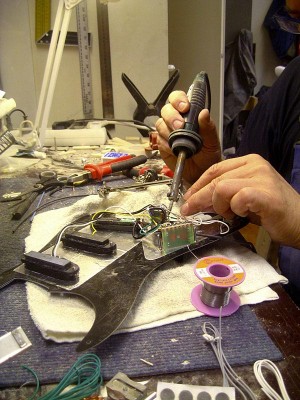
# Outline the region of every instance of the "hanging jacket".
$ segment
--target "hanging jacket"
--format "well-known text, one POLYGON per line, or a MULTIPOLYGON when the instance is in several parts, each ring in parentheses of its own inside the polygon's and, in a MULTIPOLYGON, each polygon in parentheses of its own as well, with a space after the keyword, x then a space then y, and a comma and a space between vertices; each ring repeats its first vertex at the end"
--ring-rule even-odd
POLYGON ((225 149, 234 146, 235 140, 235 133, 232 135, 232 126, 228 126, 235 119, 246 104, 249 98, 252 94, 253 90, 256 85, 256 77, 254 61, 252 53, 252 48, 253 44, 252 37, 252 33, 246 29, 242 29, 236 39, 236 40, 230 43, 226 46, 225 61, 224 95, 224 106, 223 129, 223 148, 225 149))

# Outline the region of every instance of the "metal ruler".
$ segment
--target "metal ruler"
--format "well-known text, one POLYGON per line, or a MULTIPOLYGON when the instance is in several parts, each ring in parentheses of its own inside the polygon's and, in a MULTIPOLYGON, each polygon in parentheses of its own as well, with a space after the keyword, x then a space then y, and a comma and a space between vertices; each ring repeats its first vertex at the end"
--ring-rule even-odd
POLYGON ((51 0, 35 0, 35 39, 37 43, 43 35, 51 29, 51 0))
MULTIPOLYGON (((102 101, 103 105, 103 117, 108 118, 114 118, 113 92, 112 81, 110 43, 108 13, 108 5, 97 0, 97 14, 100 58, 101 76, 102 101)), ((85 118, 89 119, 93 117, 92 81, 91 74, 88 32, 88 22, 86 0, 79 3, 76 7, 77 28, 80 66, 81 84, 83 111, 85 118)), ((35 0, 36 9, 35 14, 36 24, 35 29, 37 41, 41 39, 45 33, 50 31, 51 27, 51 0, 35 0)))
POLYGON ((93 109, 92 86, 91 72, 90 57, 89 42, 88 31, 88 22, 87 7, 86 0, 79 3, 76 7, 77 30, 78 38, 79 57, 80 63, 81 89, 84 118, 89 119, 93 119, 93 109))
POLYGON ((111 56, 110 49, 109 22, 108 9, 108 4, 97 1, 97 20, 98 24, 99 44, 101 75, 102 102, 103 104, 103 117, 105 118, 114 119, 113 89, 112 82, 111 56))

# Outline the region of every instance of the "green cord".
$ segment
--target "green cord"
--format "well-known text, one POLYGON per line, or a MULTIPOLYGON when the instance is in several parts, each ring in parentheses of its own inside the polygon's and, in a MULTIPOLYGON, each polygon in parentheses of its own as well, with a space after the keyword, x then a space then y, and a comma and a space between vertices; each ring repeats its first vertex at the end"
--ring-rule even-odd
POLYGON ((25 365, 20 366, 30 372, 31 372, 35 379, 36 384, 36 388, 33 394, 28 400, 34 400, 37 395, 38 391, 39 391, 40 385, 38 377, 34 370, 29 367, 25 365))
POLYGON ((36 397, 39 389, 39 381, 35 372, 29 368, 24 366, 34 375, 37 383, 37 387, 33 395, 27 400, 80 400, 85 397, 87 397, 98 392, 103 382, 103 378, 101 374, 101 362, 98 356, 94 354, 86 354, 78 358, 78 359, 62 379, 57 386, 43 396, 39 397, 36 397), (68 390, 64 390, 70 386, 71 386, 68 390))

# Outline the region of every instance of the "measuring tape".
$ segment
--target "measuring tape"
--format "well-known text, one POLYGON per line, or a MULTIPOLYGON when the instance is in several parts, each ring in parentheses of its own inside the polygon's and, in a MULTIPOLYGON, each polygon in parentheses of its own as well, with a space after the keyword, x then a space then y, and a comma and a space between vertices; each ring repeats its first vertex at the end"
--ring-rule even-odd
POLYGON ((51 0, 35 0, 35 39, 37 43, 44 35, 46 33, 51 29, 51 0))
POLYGON ((77 31, 78 39, 79 55, 80 65, 81 87, 83 109, 84 117, 87 119, 93 119, 93 110, 92 87, 91 73, 90 56, 89 46, 88 29, 88 21, 87 8, 86 1, 81 1, 76 7, 77 31))

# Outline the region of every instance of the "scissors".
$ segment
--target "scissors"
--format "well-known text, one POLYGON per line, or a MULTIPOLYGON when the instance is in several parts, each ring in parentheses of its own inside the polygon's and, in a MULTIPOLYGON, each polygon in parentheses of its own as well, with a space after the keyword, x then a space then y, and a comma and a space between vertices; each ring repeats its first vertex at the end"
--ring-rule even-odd
POLYGON ((21 200, 17 203, 12 215, 12 219, 19 220, 23 216, 33 203, 39 194, 51 191, 53 195, 53 193, 58 190, 67 185, 68 177, 64 176, 62 177, 58 177, 56 172, 51 170, 49 170, 40 172, 39 177, 39 182, 35 183, 33 187, 23 192, 19 192, 7 193, 3 195, 1 201, 6 201, 21 200))

